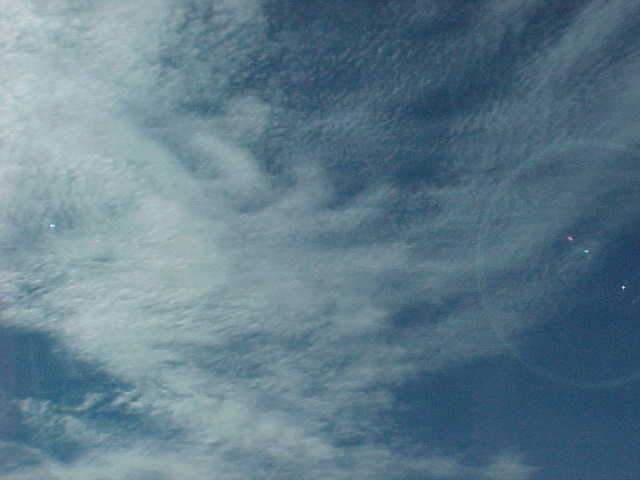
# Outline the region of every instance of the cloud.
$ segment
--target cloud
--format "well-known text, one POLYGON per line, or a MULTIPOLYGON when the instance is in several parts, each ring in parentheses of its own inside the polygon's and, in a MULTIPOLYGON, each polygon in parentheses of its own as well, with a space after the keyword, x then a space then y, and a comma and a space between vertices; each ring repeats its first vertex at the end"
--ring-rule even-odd
POLYGON ((492 463, 483 469, 483 476, 492 480, 525 480, 531 478, 531 475, 538 469, 534 467, 525 464, 522 457, 519 455, 508 452, 505 452, 495 457, 492 463))
POLYGON ((538 469, 527 464, 522 455, 507 450, 501 452, 491 459, 484 465, 474 465, 461 455, 452 455, 438 454, 430 456, 414 466, 417 471, 424 472, 428 478, 439 479, 485 478, 492 480, 529 480, 538 469))
MULTIPOLYGON (((261 83, 245 73, 265 48, 288 48, 267 43, 265 14, 258 2, 173 2, 159 0, 138 5, 119 2, 60 2, 39 8, 12 1, 0 20, 11 73, 2 79, 7 99, 0 112, 0 123, 7 134, 0 171, 3 324, 51 336, 60 352, 60 365, 80 364, 108 378, 116 386, 74 385, 76 398, 19 398, 17 404, 30 433, 32 461, 12 467, 11 478, 65 479, 140 478, 329 478, 390 478, 419 473, 445 479, 476 475, 493 480, 526 480, 535 472, 520 456, 503 454, 487 465, 472 465, 461 456, 409 455, 374 439, 388 428, 384 420, 394 408, 393 387, 419 374, 442 371, 505 350, 482 320, 475 285, 474 243, 481 199, 491 190, 480 170, 496 166, 482 159, 455 182, 428 183, 406 192, 379 164, 349 165, 350 155, 396 154, 383 140, 393 139, 392 120, 374 111, 384 104, 385 89, 368 103, 364 92, 348 93, 316 114, 283 104, 255 86, 261 83), (391 325, 401 309, 419 299, 429 306, 410 329, 391 325), (332 167, 345 162, 363 185, 340 184, 332 167), (409 219, 394 225, 388 220, 392 213, 409 219), (289 129, 289 140, 272 140, 289 129), (402 211, 392 212, 394 197, 402 211)), ((468 167, 465 156, 487 157, 508 118, 516 118, 517 105, 494 105, 466 122, 488 130, 488 145, 452 145, 451 175, 468 167)))

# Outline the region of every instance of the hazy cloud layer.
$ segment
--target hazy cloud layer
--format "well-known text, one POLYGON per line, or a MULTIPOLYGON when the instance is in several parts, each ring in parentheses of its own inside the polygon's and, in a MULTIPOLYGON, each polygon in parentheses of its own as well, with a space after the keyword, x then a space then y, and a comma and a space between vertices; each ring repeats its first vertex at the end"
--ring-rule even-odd
MULTIPOLYGON (((498 58, 503 35, 518 35, 534 2, 497 3, 469 8, 473 23, 430 40, 423 52, 404 48, 412 31, 431 28, 442 11, 419 2, 390 4, 355 26, 325 28, 321 19, 297 29, 281 17, 301 15, 289 2, 217 1, 6 1, 0 14, 2 56, 0 120, 0 223, 2 325, 7 327, 50 337, 55 377, 69 385, 66 393, 19 394, 7 405, 31 434, 27 447, 14 437, 0 447, 0 457, 12 458, 3 472, 10 479, 403 478, 526 480, 536 471, 519 452, 497 451, 483 459, 467 459, 465 451, 442 453, 438 445, 414 445, 394 425, 398 386, 409 379, 506 352, 483 315, 475 283, 475 242, 483 209, 499 178, 549 144, 558 145, 585 137, 601 137, 625 145, 636 132, 628 120, 637 97, 633 93, 636 64, 601 65, 587 54, 625 25, 623 2, 593 3, 538 51, 524 49, 519 63, 496 75, 487 97, 455 112, 435 99, 446 85, 452 96, 470 94, 462 78, 478 69, 477 59, 498 58), (422 123, 410 116, 419 101, 424 109, 443 112, 422 123), (584 88, 566 97, 568 80, 580 77, 584 88), (617 75, 583 77, 601 67, 619 71, 617 75), (352 50, 331 50, 345 42, 339 35, 353 35, 352 50), (432 65, 418 75, 417 58, 432 65)), ((505 251, 488 244, 483 261, 499 267, 505 251)), ((511 232, 512 249, 530 241, 511 232)), ((357 1, 348 16, 370 8, 357 1)))

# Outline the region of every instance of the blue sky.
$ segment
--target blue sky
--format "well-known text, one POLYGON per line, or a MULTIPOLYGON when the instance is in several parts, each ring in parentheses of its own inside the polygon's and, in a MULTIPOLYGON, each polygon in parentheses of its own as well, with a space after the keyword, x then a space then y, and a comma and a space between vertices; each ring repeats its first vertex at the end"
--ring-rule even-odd
POLYGON ((0 123, 0 478, 10 480, 199 479, 298 479, 439 480, 636 479, 640 470, 637 400, 640 363, 639 207, 640 167, 637 139, 640 69, 637 57, 640 3, 633 1, 427 1, 87 0, 5 0, 0 17, 2 59, 0 123))

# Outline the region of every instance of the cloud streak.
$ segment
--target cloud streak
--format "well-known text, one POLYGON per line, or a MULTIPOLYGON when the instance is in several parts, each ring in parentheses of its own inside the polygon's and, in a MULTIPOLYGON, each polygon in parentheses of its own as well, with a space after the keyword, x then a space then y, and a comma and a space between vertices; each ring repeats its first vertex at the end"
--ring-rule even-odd
MULTIPOLYGON (((521 98, 522 83, 499 100, 482 103, 470 112, 450 112, 449 121, 404 127, 392 105, 406 105, 449 75, 436 66, 424 85, 411 86, 411 58, 397 58, 406 76, 400 88, 392 89, 393 78, 350 79, 349 88, 319 101, 316 108, 295 100, 296 78, 307 78, 294 65, 301 33, 269 34, 270 9, 256 2, 145 2, 144 7, 115 1, 78 3, 62 1, 48 7, 14 0, 0 19, 8 67, 1 77, 5 98, 0 110, 0 125, 4 133, 0 186, 2 325, 52 338, 61 383, 74 368, 90 370, 109 382, 73 387, 69 394, 47 399, 25 394, 13 402, 33 437, 28 449, 12 438, 2 449, 20 449, 21 465, 8 464, 2 474, 11 479, 200 478, 405 478, 527 480, 535 471, 521 455, 498 451, 483 461, 473 462, 461 454, 436 454, 438 446, 415 446, 392 426, 398 385, 416 376, 439 371, 506 351, 483 319, 475 284, 475 239, 483 207, 499 176, 514 158, 526 158, 555 136, 546 122, 568 112, 537 92, 558 80, 546 78, 536 65, 556 67, 569 76, 567 44, 562 41, 516 71, 536 86, 521 98), (449 176, 408 185, 398 179, 409 174, 399 166, 430 157, 449 176)), ((392 62, 371 49, 350 58, 360 63, 392 62)), ((455 38, 454 44, 473 55, 470 36, 455 38)), ((576 134, 567 118, 557 143, 576 134)), ((492 265, 499 265, 501 255, 491 244, 486 252, 492 265)), ((598 28, 611 32, 621 20, 614 15, 598 28)), ((603 135, 613 126, 591 123, 588 130, 603 135)), ((493 52, 491 33, 479 50, 493 52)), ((575 35, 595 35, 577 23, 575 35)), ((429 22, 434 14, 411 17, 416 22, 429 22)), ((381 36, 390 35, 391 25, 380 25, 381 36)), ((487 10, 485 22, 502 22, 487 10)))

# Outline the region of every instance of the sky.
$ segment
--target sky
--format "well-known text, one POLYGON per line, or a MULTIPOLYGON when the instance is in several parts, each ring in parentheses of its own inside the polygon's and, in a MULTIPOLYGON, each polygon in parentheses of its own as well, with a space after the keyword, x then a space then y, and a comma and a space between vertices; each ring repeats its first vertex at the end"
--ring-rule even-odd
POLYGON ((0 0, 0 413, 0 480, 289 480, 490 480, 639 479, 640 439, 636 401, 640 392, 640 115, 640 2, 633 0, 351 0, 144 0, 0 0))

